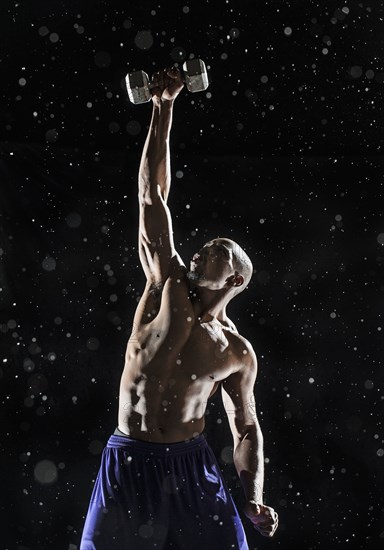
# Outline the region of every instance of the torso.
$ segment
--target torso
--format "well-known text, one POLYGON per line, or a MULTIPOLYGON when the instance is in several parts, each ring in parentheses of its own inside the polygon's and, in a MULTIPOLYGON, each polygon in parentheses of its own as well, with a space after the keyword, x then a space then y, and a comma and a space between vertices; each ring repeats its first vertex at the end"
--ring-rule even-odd
POLYGON ((230 321, 222 322, 211 318, 199 319, 195 314, 193 292, 186 277, 186 267, 178 266, 162 287, 155 292, 147 285, 136 311, 132 333, 127 346, 124 371, 121 376, 118 421, 120 430, 133 438, 156 442, 175 442, 193 438, 204 430, 204 418, 207 402, 222 381, 239 368, 244 341, 230 321))

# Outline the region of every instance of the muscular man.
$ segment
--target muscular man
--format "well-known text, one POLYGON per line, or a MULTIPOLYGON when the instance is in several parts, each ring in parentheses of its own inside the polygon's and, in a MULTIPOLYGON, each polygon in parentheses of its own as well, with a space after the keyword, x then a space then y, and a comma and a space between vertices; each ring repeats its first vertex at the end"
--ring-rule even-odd
POLYGON ((245 252, 229 238, 216 238, 205 244, 193 257, 188 270, 174 247, 171 216, 167 203, 170 186, 169 140, 174 100, 184 86, 177 68, 158 72, 154 77, 152 118, 139 169, 139 203, 140 207, 139 252, 147 283, 134 317, 133 331, 128 343, 120 388, 118 426, 104 449, 84 528, 80 550, 196 549, 207 550, 248 549, 244 529, 217 462, 203 434, 205 409, 208 399, 220 388, 233 437, 234 461, 245 495, 244 513, 262 535, 272 536, 277 528, 277 513, 263 503, 263 440, 256 414, 253 391, 257 370, 257 360, 251 344, 239 334, 226 312, 228 302, 247 286, 253 271, 252 264, 245 252))

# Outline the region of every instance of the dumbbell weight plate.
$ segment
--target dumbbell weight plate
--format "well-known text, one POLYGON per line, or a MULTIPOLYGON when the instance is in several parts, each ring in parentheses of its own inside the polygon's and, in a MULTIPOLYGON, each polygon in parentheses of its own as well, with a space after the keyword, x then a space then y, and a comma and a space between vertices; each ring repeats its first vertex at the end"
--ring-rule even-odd
POLYGON ((150 101, 152 96, 150 92, 149 85, 149 79, 148 74, 143 71, 138 71, 127 74, 125 80, 129 98, 132 103, 137 104, 144 103, 150 101))
POLYGON ((205 64, 201 59, 192 59, 184 62, 183 67, 184 74, 184 78, 187 88, 191 92, 196 92, 203 91, 207 88, 209 84, 207 72, 205 64))

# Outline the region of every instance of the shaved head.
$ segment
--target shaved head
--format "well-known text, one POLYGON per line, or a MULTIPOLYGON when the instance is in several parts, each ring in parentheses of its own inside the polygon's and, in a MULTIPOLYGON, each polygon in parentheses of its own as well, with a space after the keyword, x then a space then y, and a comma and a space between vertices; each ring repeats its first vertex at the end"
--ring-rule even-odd
POLYGON ((234 288, 234 295, 238 294, 244 290, 248 285, 252 277, 253 273, 253 265, 249 257, 241 246, 234 241, 230 239, 226 238, 217 238, 212 240, 214 242, 219 243, 227 247, 232 251, 233 257, 233 262, 235 269, 239 274, 243 276, 244 282, 241 286, 234 288))

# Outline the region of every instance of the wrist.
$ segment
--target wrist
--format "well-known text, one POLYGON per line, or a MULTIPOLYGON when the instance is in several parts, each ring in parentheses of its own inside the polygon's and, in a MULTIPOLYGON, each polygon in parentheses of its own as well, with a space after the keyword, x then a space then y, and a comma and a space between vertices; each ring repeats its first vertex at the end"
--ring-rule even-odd
POLYGON ((172 109, 175 98, 169 99, 165 99, 155 95, 152 98, 154 108, 161 109, 159 110, 166 109, 172 109))
POLYGON ((247 498, 246 501, 247 504, 256 505, 264 505, 263 500, 263 498, 259 497, 261 498, 247 498))

